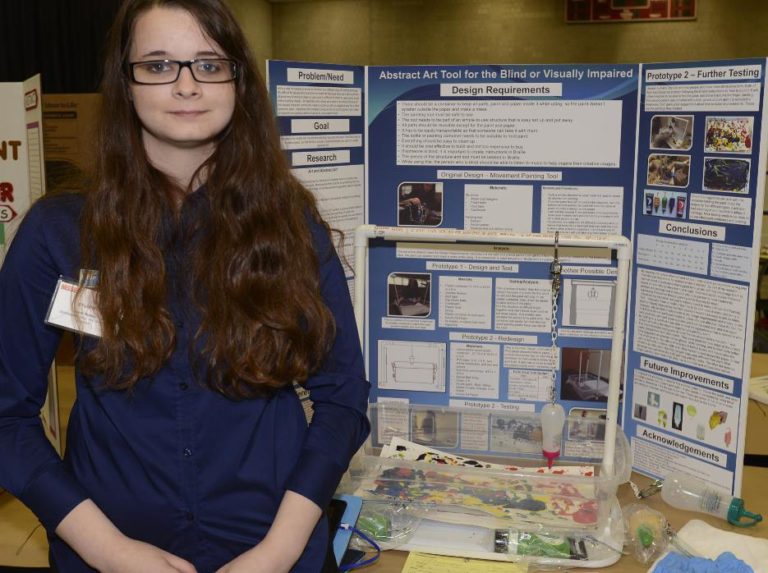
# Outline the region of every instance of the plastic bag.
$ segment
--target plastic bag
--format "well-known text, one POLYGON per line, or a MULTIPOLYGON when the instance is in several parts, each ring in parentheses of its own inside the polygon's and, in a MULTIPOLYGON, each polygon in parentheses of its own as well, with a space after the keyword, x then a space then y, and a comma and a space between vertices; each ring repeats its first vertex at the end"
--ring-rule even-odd
MULTIPOLYGON (((364 501, 357 522, 356 527, 376 542, 382 550, 394 549, 408 542, 422 519, 414 516, 405 505, 375 503, 364 501)), ((354 535, 350 544, 353 548, 367 551, 371 546, 354 535)))
POLYGON ((653 561, 666 550, 669 541, 666 533, 667 521, 663 514, 640 503, 633 503, 623 508, 624 519, 628 549, 633 556, 642 564, 647 564, 653 561))

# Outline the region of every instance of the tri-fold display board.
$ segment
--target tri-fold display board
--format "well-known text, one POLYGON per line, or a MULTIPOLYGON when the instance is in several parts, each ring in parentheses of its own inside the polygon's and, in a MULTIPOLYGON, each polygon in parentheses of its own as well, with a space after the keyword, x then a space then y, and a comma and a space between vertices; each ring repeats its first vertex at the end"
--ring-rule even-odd
MULTIPOLYGON (((45 171, 42 132, 42 98, 39 74, 21 82, 0 82, 0 267, 3 262, 8 247, 25 214, 33 202, 40 198, 45 192, 45 171)), ((54 364, 49 374, 49 389, 41 414, 46 435, 57 450, 61 452, 61 447, 56 370, 54 364)))
MULTIPOLYGON (((322 212, 331 225, 348 233, 346 257, 353 259, 351 230, 363 223, 404 228, 621 235, 632 239, 634 260, 629 293, 621 425, 631 441, 635 470, 658 477, 675 468, 733 490, 740 491, 763 194, 765 178, 765 59, 746 60, 624 65, 527 65, 368 67, 277 61, 268 62, 270 93, 294 173, 317 195, 322 212)), ((555 396, 571 415, 594 421, 605 416, 617 263, 611 253, 562 248, 563 284, 557 311, 557 360, 551 355, 551 248, 402 241, 371 245, 367 287, 366 354, 373 401, 484 408, 495 416, 482 439, 503 445, 511 411, 538 411, 549 398, 553 367, 556 371, 555 396)), ((411 431, 425 420, 410 420, 411 431)))

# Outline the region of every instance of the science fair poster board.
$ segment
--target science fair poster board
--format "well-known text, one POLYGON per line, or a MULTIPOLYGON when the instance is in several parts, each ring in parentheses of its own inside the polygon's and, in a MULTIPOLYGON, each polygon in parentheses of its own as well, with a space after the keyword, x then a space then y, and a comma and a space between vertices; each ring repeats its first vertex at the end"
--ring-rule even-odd
MULTIPOLYGON (((288 62, 268 61, 267 70, 269 91, 281 133, 281 143, 288 156, 294 174, 316 197, 321 214, 331 227, 342 232, 347 239, 341 246, 340 253, 348 264, 344 266, 350 280, 354 263, 353 233, 355 228, 364 223, 365 176, 364 67, 303 63, 293 65, 288 62)), ((354 288, 349 280, 351 293, 354 288)))
MULTIPOLYGON (((40 76, 36 75, 23 82, 12 82, 0 83, 0 267, 4 259, 7 249, 24 215, 34 201, 41 197, 45 190, 45 178, 42 133, 42 108, 40 76)), ((55 366, 49 374, 48 394, 41 415, 47 436, 60 454, 61 444, 55 366)))
MULTIPOLYGON (((638 66, 473 66, 371 67, 368 71, 368 223, 415 228, 450 228, 487 231, 629 234, 631 227, 631 197, 635 167, 634 126, 636 122, 638 66)), ((387 420, 386 426, 404 425, 412 436, 437 447, 502 452, 521 449, 526 431, 515 412, 535 412, 551 397, 553 368, 562 373, 563 383, 555 387, 555 397, 569 411, 589 419, 600 418, 605 407, 612 331, 610 315, 617 271, 608 251, 558 250, 564 269, 557 344, 569 348, 554 355, 551 348, 551 248, 398 242, 375 245, 370 249, 368 342, 369 376, 376 381, 372 401, 405 401, 441 406, 481 408, 492 412, 488 425, 465 427, 450 412, 433 421, 426 413, 409 420, 387 420)), ((583 424, 598 433, 603 425, 583 424)), ((531 439, 531 454, 540 454, 531 439)))
POLYGON ((627 384, 623 428, 631 439, 635 469, 659 478, 672 468, 738 492, 741 487, 758 266, 766 166, 765 59, 649 65, 643 67, 638 135, 637 189, 635 197, 633 290, 628 319, 627 384))
POLYGON ((2 264, 8 245, 20 222, 23 215, 29 208, 32 202, 44 193, 44 171, 42 147, 42 124, 40 79, 37 75, 23 82, 0 83, 0 165, 0 264, 2 264))
MULTIPOLYGON (((740 485, 746 403, 743 380, 748 378, 751 326, 759 246, 759 196, 765 164, 762 138, 764 60, 661 65, 410 66, 365 68, 366 222, 379 225, 554 233, 612 233, 632 237, 638 259, 630 299, 646 302, 663 281, 666 304, 707 300, 698 311, 714 309, 708 299, 721 291, 740 296, 697 327, 710 343, 722 336, 740 351, 730 371, 730 386, 704 389, 716 395, 703 395, 696 380, 719 373, 696 337, 669 340, 670 319, 655 313, 652 323, 630 311, 627 330, 628 354, 623 406, 624 427, 636 450, 642 447, 636 469, 655 476, 682 467, 737 491, 740 485), (669 402, 671 421, 676 403, 684 403, 686 416, 705 416, 706 404, 718 403, 734 425, 729 444, 707 445, 713 434, 690 432, 690 424, 656 427, 648 422, 669 402), (640 352, 645 358, 700 377, 666 376, 654 369, 659 406, 649 414, 647 377, 639 367, 640 352), (706 144, 705 132, 740 131, 750 128, 749 153, 718 150, 727 143, 706 144), (661 225, 705 229, 721 217, 728 233, 720 242, 698 232, 684 232, 685 240, 670 236, 661 225), (748 190, 725 192, 721 180, 748 162, 751 168, 748 190), (683 70, 684 79, 668 83, 663 74, 647 83, 645 73, 669 67, 683 70), (719 450, 722 463, 689 464, 703 448, 719 450), (698 256, 698 268, 668 262, 681 254, 698 256), (653 440, 636 433, 646 426, 660 438, 653 440), (706 260, 708 282, 700 286, 702 260, 706 260), (704 179, 704 163, 712 173, 704 179)), ((370 251, 366 353, 373 401, 480 407, 495 412, 489 427, 472 429, 476 450, 502 451, 517 439, 510 411, 537 411, 550 397, 553 366, 556 370, 555 395, 569 413, 585 420, 578 431, 599 433, 601 425, 588 422, 604 417, 616 266, 609 254, 560 249, 564 282, 557 314, 558 361, 551 360, 550 249, 400 242, 372 244, 370 251)), ((416 438, 444 448, 456 443, 433 443, 429 428, 453 424, 449 415, 440 420, 398 420, 416 438)), ((307 69, 321 65, 270 61, 271 69, 307 69)), ((458 443, 464 428, 445 433, 458 443)))

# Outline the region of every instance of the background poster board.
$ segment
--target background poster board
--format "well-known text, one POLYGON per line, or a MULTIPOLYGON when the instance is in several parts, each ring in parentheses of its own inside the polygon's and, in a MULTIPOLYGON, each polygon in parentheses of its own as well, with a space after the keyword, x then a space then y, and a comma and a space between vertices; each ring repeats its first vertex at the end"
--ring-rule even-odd
MULTIPOLYGON (((97 93, 76 93, 72 94, 42 94, 42 107, 46 181, 46 192, 69 191, 84 188, 88 171, 92 168, 94 159, 92 148, 95 135, 95 128, 101 105, 101 95, 97 93)), ((73 365, 75 356, 75 344, 72 333, 65 331, 57 353, 56 361, 60 365, 73 365)))
MULTIPOLYGON (((42 111, 40 76, 36 75, 23 82, 0 83, 0 170, 0 266, 3 261, 8 247, 24 215, 34 201, 41 197, 45 191, 45 170, 43 150, 42 111)), ((61 454, 61 441, 57 399, 58 393, 54 364, 49 375, 49 385, 45 403, 41 412, 41 417, 46 434, 57 451, 61 454)))
POLYGON ((45 177, 42 146, 42 127, 40 77, 37 75, 23 82, 0 83, 0 131, 0 264, 2 264, 7 247, 23 216, 33 201, 44 193, 45 177))
POLYGON ((677 20, 688 20, 696 18, 696 0, 609 0, 565 0, 565 19, 567 23, 650 22, 677 20))
POLYGON ((101 95, 94 93, 83 93, 79 94, 44 94, 42 99, 46 178, 49 192, 64 189, 82 189, 84 182, 84 174, 92 167, 93 155, 91 149, 97 117, 101 106, 101 95))
MULTIPOLYGON (((759 241, 761 199, 756 196, 765 168, 762 107, 765 63, 762 59, 733 62, 705 62, 651 65, 423 66, 366 68, 366 222, 381 225, 531 232, 617 233, 633 238, 640 267, 659 266, 647 257, 675 258, 682 246, 686 258, 698 256, 698 267, 680 263, 667 278, 651 267, 635 275, 629 300, 648 300, 648 279, 682 281, 693 302, 699 286, 738 295, 738 301, 709 319, 708 335, 735 334, 740 372, 730 371, 730 396, 719 399, 729 404, 730 442, 719 446, 724 464, 684 465, 706 446, 675 448, 680 439, 672 433, 655 445, 654 464, 635 467, 654 476, 683 466, 735 491, 739 491, 746 403, 744 358, 750 351, 759 241), (703 148, 705 124, 716 130, 745 124, 752 130, 749 153, 703 148), (750 184, 739 192, 713 188, 724 175, 704 176, 705 162, 710 168, 749 164, 750 184), (718 216, 730 239, 716 242, 703 232, 669 245, 662 225, 708 228, 718 216), (652 71, 676 68, 689 75, 657 90, 668 81, 652 71), (711 282, 700 286, 701 259, 718 261, 706 269, 711 282), (705 107, 691 107, 680 93, 697 94, 705 107)), ((558 367, 554 391, 568 412, 587 419, 603 417, 616 263, 604 253, 560 252, 565 266, 557 329, 559 353, 556 365, 552 362, 549 301, 551 249, 478 248, 452 244, 373 244, 370 250, 366 350, 373 400, 497 409, 499 418, 511 410, 538 411, 548 398, 552 367, 558 367)), ((635 418, 648 409, 634 400, 639 391, 647 402, 646 375, 635 365, 627 364, 623 389, 625 430, 635 442, 635 418)), ((626 361, 638 361, 634 348, 646 348, 647 320, 637 321, 633 310, 628 314, 626 361)), ((690 369, 690 354, 665 358, 664 363, 716 378, 717 370, 690 369)), ((656 343, 654 361, 668 356, 663 343, 656 343)), ((663 332, 670 322, 656 315, 656 330, 663 332)), ((679 387, 691 394, 703 390, 689 384, 679 387)), ((672 304, 683 295, 677 291, 663 302, 672 304)))

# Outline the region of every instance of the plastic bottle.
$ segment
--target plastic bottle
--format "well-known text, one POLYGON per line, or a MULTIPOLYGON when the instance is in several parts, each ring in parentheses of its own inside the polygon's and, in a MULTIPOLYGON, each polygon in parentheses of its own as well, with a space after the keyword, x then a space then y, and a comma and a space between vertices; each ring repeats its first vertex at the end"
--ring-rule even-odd
POLYGON ((560 452, 566 415, 562 406, 556 403, 547 403, 542 408, 540 413, 543 437, 542 442, 542 452, 547 461, 548 468, 552 467, 554 460, 560 456, 560 452))
POLYGON ((731 495, 729 491, 678 472, 671 472, 665 477, 661 490, 661 496, 664 501, 675 508, 705 513, 726 520, 733 525, 745 527, 753 525, 762 520, 762 516, 745 510, 743 500, 731 495))

